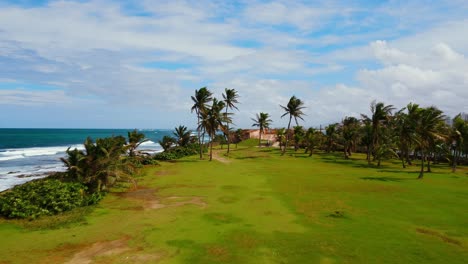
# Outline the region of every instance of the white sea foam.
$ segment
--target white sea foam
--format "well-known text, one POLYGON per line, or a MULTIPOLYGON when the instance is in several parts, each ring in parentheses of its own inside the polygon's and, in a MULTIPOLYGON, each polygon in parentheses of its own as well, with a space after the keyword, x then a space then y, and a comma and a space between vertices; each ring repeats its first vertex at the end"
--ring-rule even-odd
POLYGON ((150 140, 149 140, 147 141, 146 141, 140 144, 140 146, 157 145, 159 145, 159 144, 154 142, 150 140))
MULTIPOLYGON (((44 177, 53 172, 65 171, 67 167, 60 161, 60 157, 65 157, 68 146, 54 146, 50 147, 36 147, 28 148, 6 149, 0 149, 0 192, 31 180, 44 177)), ((139 146, 138 150, 145 153, 154 154, 162 151, 161 145, 153 141, 147 141, 139 146)), ((76 148, 82 150, 85 148, 82 144, 70 146, 70 150, 76 148)))
POLYGON ((5 156, 1 156, 0 154, 0 161, 6 161, 8 160, 21 159, 25 157, 21 155, 19 155, 5 156))
MULTIPOLYGON (((65 153, 68 147, 64 146, 56 146, 52 147, 38 147, 26 148, 10 149, 6 149, 0 152, 0 161, 12 160, 17 159, 22 159, 28 157, 41 156, 45 156, 56 155, 60 153, 65 153)), ((69 148, 73 149, 76 148, 83 149, 83 145, 73 145, 69 148)))

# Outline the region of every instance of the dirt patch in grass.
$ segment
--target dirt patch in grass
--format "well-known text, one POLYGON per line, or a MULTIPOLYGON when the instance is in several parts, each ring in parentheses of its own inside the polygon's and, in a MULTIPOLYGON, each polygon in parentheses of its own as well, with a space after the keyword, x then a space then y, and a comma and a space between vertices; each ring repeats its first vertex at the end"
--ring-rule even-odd
MULTIPOLYGON (((142 249, 133 249, 128 246, 129 237, 125 237, 120 239, 111 241, 100 241, 88 246, 82 247, 70 245, 68 247, 76 252, 79 247, 79 251, 74 254, 71 260, 64 263, 71 264, 83 264, 92 263, 98 259, 107 263, 114 263, 116 257, 124 263, 154 263, 164 257, 164 254, 149 254, 141 253, 142 249)), ((55 262, 52 261, 48 263, 55 262)))
POLYGON ((208 259, 216 261, 222 263, 231 260, 232 256, 231 252, 225 247, 217 245, 212 245, 214 246, 208 246, 206 249, 206 251, 208 259))
POLYGON ((174 174, 166 170, 163 170, 155 172, 155 176, 161 177, 166 176, 168 176, 174 174))
POLYGON ((68 264, 84 264, 91 263, 95 257, 108 256, 112 255, 121 254, 125 252, 130 250, 127 244, 129 238, 127 237, 118 240, 97 242, 86 248, 76 253, 70 261, 66 262, 68 264))
POLYGON ((213 151, 212 156, 213 159, 225 164, 231 163, 231 161, 224 157, 223 154, 220 153, 220 151, 213 151))
POLYGON ((447 236, 436 231, 422 228, 416 228, 416 231, 420 233, 433 236, 438 238, 442 240, 447 243, 453 244, 458 246, 462 246, 462 245, 461 241, 451 238, 447 236))
POLYGON ((203 200, 201 197, 184 197, 176 196, 164 197, 160 197, 156 196, 156 190, 148 188, 143 188, 139 188, 130 192, 122 193, 117 194, 123 198, 132 199, 142 203, 140 206, 131 207, 132 209, 137 210, 150 210, 159 209, 167 207, 178 207, 191 204, 198 206, 203 209, 208 205, 203 200))

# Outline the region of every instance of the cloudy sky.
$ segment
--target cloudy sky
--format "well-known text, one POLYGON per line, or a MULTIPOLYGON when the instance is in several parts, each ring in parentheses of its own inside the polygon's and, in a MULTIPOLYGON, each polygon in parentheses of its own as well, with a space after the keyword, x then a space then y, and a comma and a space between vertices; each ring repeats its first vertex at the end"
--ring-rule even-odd
POLYGON ((225 87, 236 89, 241 96, 239 108, 234 120, 237 127, 251 127, 251 117, 260 111, 270 113, 275 127, 286 126, 279 104, 285 105, 294 94, 306 102, 305 126, 316 126, 338 121, 343 117, 368 113, 370 101, 375 100, 401 107, 412 101, 424 106, 435 105, 451 116, 468 110, 468 0, 428 1, 419 0, 391 1, 356 0, 352 1, 204 1, 147 1, 143 0, 111 1, 104 0, 76 1, 0 0, 0 127, 139 128, 171 128, 180 124, 195 128, 196 116, 190 113, 191 96, 197 88, 207 86, 219 98, 225 87))

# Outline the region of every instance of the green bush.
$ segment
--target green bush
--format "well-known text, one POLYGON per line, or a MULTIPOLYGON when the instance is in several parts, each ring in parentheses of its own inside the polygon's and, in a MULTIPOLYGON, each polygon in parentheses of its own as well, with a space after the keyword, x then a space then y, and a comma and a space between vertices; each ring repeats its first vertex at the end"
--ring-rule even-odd
POLYGON ((190 144, 190 145, 183 147, 178 146, 176 147, 171 148, 166 151, 159 153, 155 154, 153 158, 156 160, 160 160, 165 161, 170 160, 179 159, 186 156, 196 155, 198 152, 198 144, 190 144))
POLYGON ((54 179, 43 179, 41 180, 32 181, 16 187, 0 195, 0 215, 10 218, 29 218, 33 219, 43 215, 53 215, 73 209, 77 207, 94 204, 101 200, 103 194, 97 194, 87 195, 85 185, 78 183, 64 182, 54 179))

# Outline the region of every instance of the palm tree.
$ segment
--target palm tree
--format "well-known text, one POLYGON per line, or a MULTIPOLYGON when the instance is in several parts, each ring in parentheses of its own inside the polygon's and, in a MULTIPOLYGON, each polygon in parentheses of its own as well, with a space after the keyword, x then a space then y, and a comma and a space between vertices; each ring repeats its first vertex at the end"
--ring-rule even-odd
POLYGON ((289 141, 289 133, 291 121, 293 116, 297 126, 299 125, 298 122, 298 118, 302 120, 303 120, 302 116, 305 115, 302 111, 305 107, 303 106, 304 102, 294 96, 292 96, 289 101, 286 107, 281 105, 279 106, 286 112, 280 117, 283 117, 287 115, 289 115, 289 119, 288 126, 286 133, 286 141, 282 154, 283 156, 287 148, 289 141))
POLYGON ((450 135, 450 142, 453 154, 452 157, 452 172, 456 171, 457 162, 461 155, 463 150, 463 145, 465 140, 468 136, 468 124, 461 116, 461 114, 459 114, 453 119, 452 123, 452 127, 450 135))
POLYGON ((160 140, 157 142, 160 144, 164 151, 165 152, 167 151, 177 143, 176 139, 170 136, 165 136, 160 140))
POLYGON ((327 145, 327 150, 325 150, 329 153, 330 151, 334 151, 335 141, 337 137, 337 128, 338 124, 336 123, 335 123, 327 126, 325 129, 327 145))
POLYGON ((344 144, 343 144, 345 159, 348 159, 351 154, 352 147, 353 147, 358 137, 359 121, 357 118, 353 117, 345 117, 343 121, 342 122, 342 133, 344 144))
MULTIPOLYGON (((226 110, 225 115, 228 116, 228 110, 230 107, 231 111, 233 109, 239 110, 235 104, 239 103, 237 99, 239 97, 236 90, 235 89, 231 89, 225 88, 225 92, 222 96, 224 101, 226 110)), ((230 150, 230 131, 229 124, 231 123, 226 121, 227 139, 227 143, 228 147, 227 152, 228 154, 230 150)))
POLYGON ((179 127, 175 127, 175 132, 174 130, 173 134, 176 138, 178 146, 184 147, 188 145, 190 142, 191 138, 191 132, 193 131, 188 130, 188 128, 182 125, 177 126, 179 127))
POLYGON ((395 115, 394 127, 400 152, 400 160, 401 158, 403 168, 406 168, 405 161, 411 166, 411 160, 409 154, 415 144, 416 137, 415 130, 416 123, 419 113, 421 109, 418 104, 409 103, 407 106, 398 111, 395 115), (407 113, 403 112, 407 109, 407 113))
POLYGON ((254 124, 251 126, 259 127, 259 148, 261 145, 261 136, 265 129, 269 129, 271 124, 273 121, 269 118, 269 114, 267 113, 260 112, 259 114, 256 114, 256 118, 252 118, 252 121, 254 121, 254 124))
POLYGON ((204 158, 203 157, 203 145, 204 131, 202 134, 201 130, 204 129, 201 125, 200 126, 201 122, 202 115, 206 112, 207 106, 212 100, 212 93, 205 87, 203 87, 199 89, 201 90, 195 90, 195 96, 191 96, 191 98, 194 103, 194 104, 191 109, 191 112, 195 111, 197 115, 197 132, 199 147, 200 147, 199 151, 200 159, 204 158))
POLYGON ((430 148, 432 143, 437 139, 441 139, 446 136, 441 132, 440 128, 444 123, 444 117, 443 112, 435 107, 429 107, 421 109, 416 124, 415 130, 417 137, 417 144, 419 149, 421 153, 421 169, 419 174, 418 179, 422 179, 424 175, 424 162, 426 158, 427 152, 430 148))
POLYGON ((305 132, 302 126, 296 126, 293 128, 294 148, 295 152, 297 152, 297 151, 301 145, 305 135, 305 132))
POLYGON ((128 134, 128 144, 127 144, 129 156, 132 157, 134 157, 136 153, 136 149, 143 143, 149 140, 150 139, 145 139, 145 135, 143 133, 139 133, 135 128, 133 131, 129 131, 128 134))
POLYGON ((385 125, 389 120, 391 116, 391 113, 394 109, 392 105, 386 105, 382 102, 378 102, 374 101, 371 104, 371 111, 372 115, 370 118, 365 115, 361 115, 366 119, 370 119, 372 126, 372 141, 370 153, 374 155, 374 160, 377 159, 380 161, 381 156, 376 154, 381 153, 377 148, 380 148, 381 138, 384 134, 382 130, 385 125))
POLYGON ((216 134, 219 129, 223 129, 223 122, 230 122, 229 117, 221 113, 225 106, 224 101, 218 101, 215 97, 212 101, 212 105, 211 108, 206 109, 206 111, 202 113, 202 117, 201 120, 200 125, 208 134, 210 138, 210 161, 212 161, 212 151, 214 138, 216 134))
POLYGON ((280 149, 284 146, 286 139, 286 129, 284 128, 280 128, 282 129, 277 129, 276 132, 276 139, 279 143, 280 149))
POLYGON ((91 138, 87 138, 84 143, 85 150, 67 150, 68 157, 61 159, 68 168, 67 173, 71 180, 78 181, 86 185, 91 193, 105 190, 116 181, 122 179, 127 179, 134 182, 128 175, 131 175, 134 171, 133 167, 124 156, 127 148, 125 147, 126 141, 124 137, 120 136, 115 136, 111 137, 98 139, 94 143, 91 138))
POLYGON ((306 132, 304 138, 306 148, 305 153, 308 153, 309 151, 309 156, 310 158, 313 154, 313 151, 316 146, 320 143, 321 137, 323 135, 322 132, 319 131, 311 127, 306 132))

